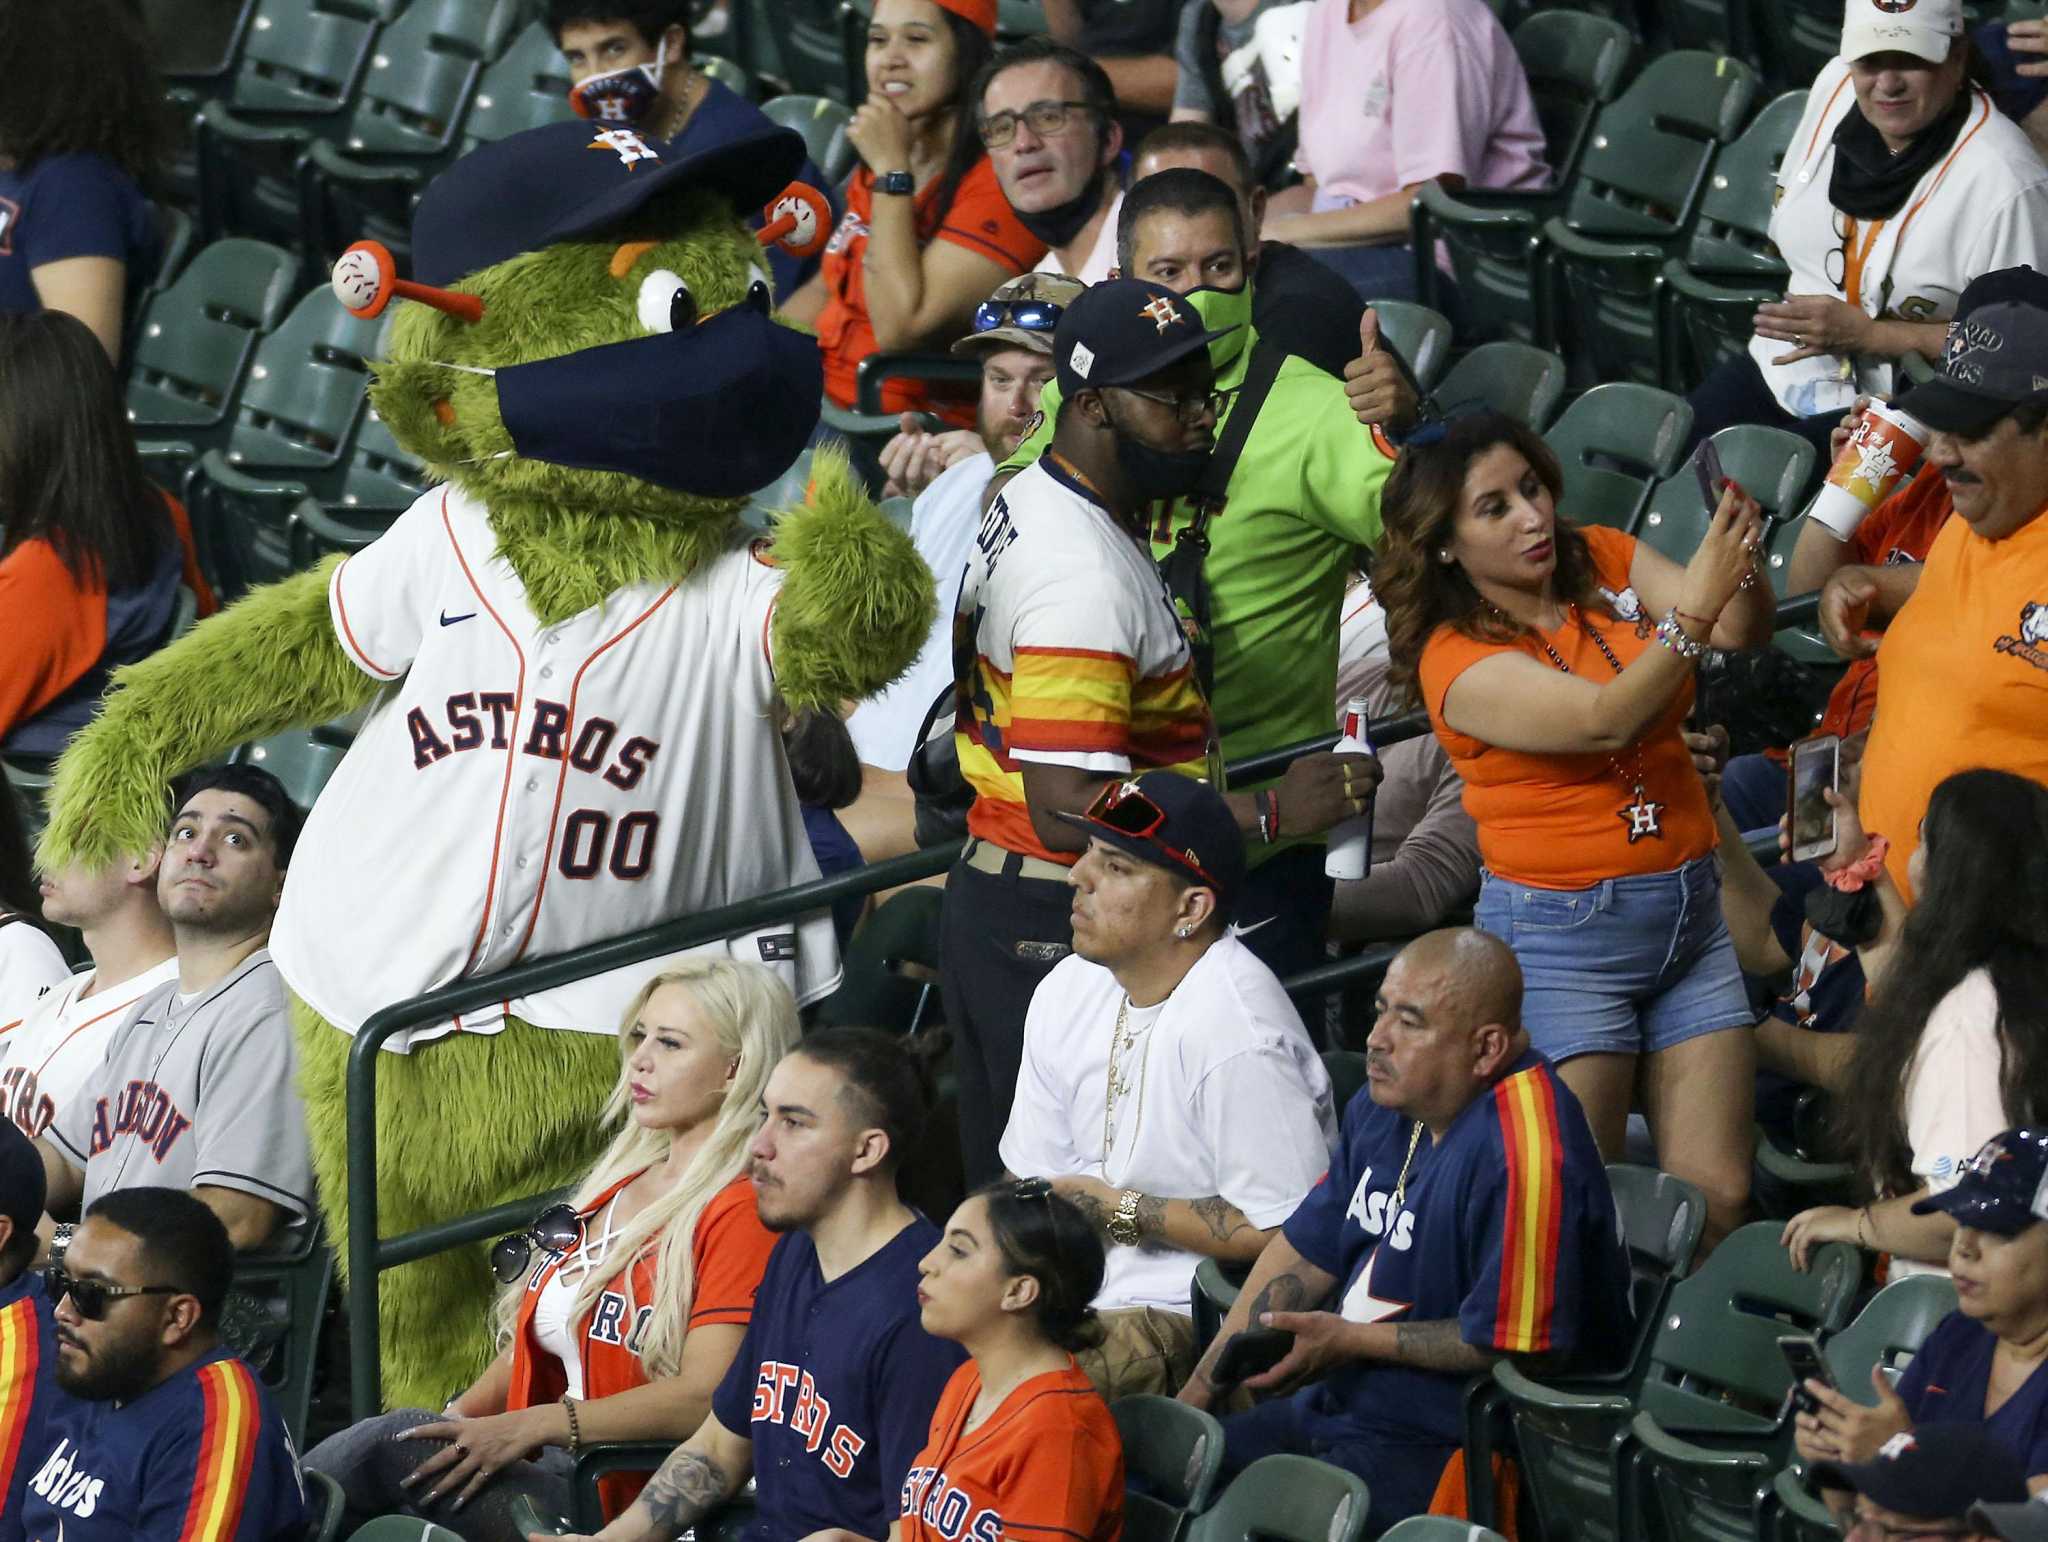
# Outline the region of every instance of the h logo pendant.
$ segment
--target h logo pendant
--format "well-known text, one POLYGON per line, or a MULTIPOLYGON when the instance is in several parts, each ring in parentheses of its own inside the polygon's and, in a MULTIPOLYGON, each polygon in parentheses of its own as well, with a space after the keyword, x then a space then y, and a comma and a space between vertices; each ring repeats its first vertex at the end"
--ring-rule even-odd
POLYGON ((1662 838, 1661 814, 1666 804, 1648 799, 1640 785, 1634 789, 1633 800, 1618 810, 1617 815, 1627 826, 1627 841, 1632 845, 1644 837, 1662 838))

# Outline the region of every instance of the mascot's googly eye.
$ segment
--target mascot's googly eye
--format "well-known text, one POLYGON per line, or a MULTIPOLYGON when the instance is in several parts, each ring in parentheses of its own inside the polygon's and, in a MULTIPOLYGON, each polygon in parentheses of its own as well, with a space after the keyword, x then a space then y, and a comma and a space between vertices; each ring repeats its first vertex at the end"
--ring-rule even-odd
POLYGON ((773 309, 773 291, 769 278, 758 265, 749 264, 748 275, 748 286, 744 302, 762 315, 766 315, 773 309))
POLYGON ((684 330, 695 324, 699 315, 698 305, 685 282, 671 270, 657 269, 646 276, 640 287, 637 304, 638 318, 647 332, 657 334, 684 330))

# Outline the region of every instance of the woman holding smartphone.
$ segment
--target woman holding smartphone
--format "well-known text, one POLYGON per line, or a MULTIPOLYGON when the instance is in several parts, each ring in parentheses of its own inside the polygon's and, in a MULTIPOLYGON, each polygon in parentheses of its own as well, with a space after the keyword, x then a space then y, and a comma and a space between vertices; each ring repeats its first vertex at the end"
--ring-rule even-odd
POLYGON ((1120 1436, 1103 1400, 1074 1361, 1074 1352, 1097 1339, 1091 1301, 1101 1288, 1105 1254, 1095 1231, 1078 1209, 1037 1179, 993 1185, 966 1199, 950 1217, 941 1241, 921 1262, 920 1309, 925 1331, 963 1344, 970 1356, 947 1383, 932 1419, 928 1444, 912 1461, 904 1483, 899 1542, 930 1542, 968 1536, 1060 1536, 1080 1542, 1112 1542, 1121 1535, 1124 1476, 1120 1436))
POLYGON ((1731 482, 1722 487, 1702 543, 1684 568, 1618 530, 1575 527, 1556 507, 1563 478, 1553 454, 1534 431, 1498 413, 1454 418, 1433 441, 1410 441, 1382 496, 1387 535, 1372 576, 1387 616, 1393 683, 1420 698, 1463 781, 1485 868, 1476 922, 1511 945, 1525 975, 1524 1026, 1579 1098, 1605 1156, 1620 1158, 1629 1108, 1640 1095, 1663 1165, 1707 1194, 1709 1244, 1741 1221, 1747 1201, 1752 1149, 1753 1021, 1720 907, 1714 819, 1681 727, 1693 697, 1694 665, 1707 648, 1759 647, 1771 637, 1774 600, 1752 563, 1762 530, 1759 506, 1731 482))
POLYGON ((1792 1217, 1783 1234, 1797 1266, 1817 1243, 1840 1240, 1893 1255, 1893 1276, 1944 1269, 1954 1225, 1944 1212, 1919 1213, 1916 1202, 1947 1189, 1979 1146, 2003 1128, 2048 1122, 2048 788, 2011 773, 1980 768, 1951 775, 1933 793, 1908 870, 1918 901, 1909 909, 1883 867, 1888 842, 1862 829, 1853 800, 1829 793, 1837 824, 1837 847, 1819 864, 1837 888, 1869 887, 1878 907, 1878 932, 1859 947, 1868 996, 1832 1085, 1844 1155, 1855 1162, 1875 1198, 1861 1207, 1818 1206, 1792 1217))

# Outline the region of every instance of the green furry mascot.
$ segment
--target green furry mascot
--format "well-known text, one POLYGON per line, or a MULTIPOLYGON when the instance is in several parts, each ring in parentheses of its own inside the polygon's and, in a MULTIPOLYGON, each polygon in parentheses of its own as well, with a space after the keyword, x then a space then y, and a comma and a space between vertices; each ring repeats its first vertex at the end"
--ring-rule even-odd
MULTIPOLYGON (((737 520, 744 496, 793 461, 815 426, 821 379, 814 342, 770 317, 759 244, 741 219, 776 198, 777 230, 821 240, 818 205, 786 186, 803 159, 798 136, 778 130, 659 146, 622 131, 561 123, 480 148, 430 186, 415 219, 416 282, 398 283, 381 248, 354 248, 336 268, 336 293, 361 316, 406 298, 369 395, 385 424, 442 481, 363 552, 258 590, 149 660, 119 673, 100 719, 78 736, 56 770, 43 862, 103 861, 159 840, 166 782, 248 740, 369 708, 362 730, 312 814, 289 875, 271 947, 292 995, 301 1076, 329 1241, 346 1256, 344 1070, 351 1034, 377 1009, 438 986, 816 877, 778 740, 779 712, 869 696, 908 666, 935 613, 933 583, 906 537, 872 507, 838 455, 816 456, 808 499, 753 542, 737 520)), ((571 1182, 602 1148, 598 1112, 618 1073, 617 1017, 655 962, 400 1035, 378 1068, 379 1212, 387 1235, 571 1182)), ((480 1248, 409 1264, 384 1278, 381 1334, 387 1403, 435 1407, 477 1375, 492 1351, 480 1248)), ((804 1000, 829 990, 838 968, 826 916, 728 941, 729 950, 783 966, 804 1000)))

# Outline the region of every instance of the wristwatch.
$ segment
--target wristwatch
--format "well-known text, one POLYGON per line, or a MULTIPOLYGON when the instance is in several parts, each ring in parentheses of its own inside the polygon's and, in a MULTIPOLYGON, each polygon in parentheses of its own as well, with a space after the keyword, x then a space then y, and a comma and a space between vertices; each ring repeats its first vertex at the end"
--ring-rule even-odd
POLYGON ((1143 1239, 1135 1217, 1141 1196, 1137 1190, 1126 1190, 1121 1193, 1117 1208, 1105 1224, 1105 1231, 1112 1244, 1134 1248, 1143 1239))
POLYGON ((873 186, 875 192, 886 195, 907 197, 914 196, 916 190, 915 179, 911 172, 901 170, 884 173, 875 179, 873 186))

